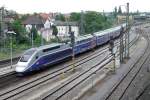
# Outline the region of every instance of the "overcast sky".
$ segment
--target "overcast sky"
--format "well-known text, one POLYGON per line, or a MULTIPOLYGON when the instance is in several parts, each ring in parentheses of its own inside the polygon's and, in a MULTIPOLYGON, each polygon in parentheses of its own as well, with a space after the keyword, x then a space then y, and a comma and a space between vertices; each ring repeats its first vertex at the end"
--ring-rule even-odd
MULTIPOLYGON (((150 1, 148 0, 0 0, 0 6, 4 6, 6 9, 18 11, 16 12, 21 13, 25 13, 42 12, 60 12, 64 13, 75 12, 73 11, 78 12, 82 10, 84 11, 88 10, 95 11, 102 11, 109 12, 113 10, 115 6, 124 5, 128 2, 130 3, 130 11, 136 11, 138 10, 143 12, 147 11, 146 12, 150 11, 150 1)), ((122 9, 125 10, 125 7, 122 6, 122 9)))

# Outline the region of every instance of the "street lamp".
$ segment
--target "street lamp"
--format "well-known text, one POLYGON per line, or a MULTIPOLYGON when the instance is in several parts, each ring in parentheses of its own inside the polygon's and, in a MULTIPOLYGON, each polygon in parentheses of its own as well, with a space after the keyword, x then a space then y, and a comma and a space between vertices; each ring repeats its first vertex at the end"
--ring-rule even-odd
POLYGON ((10 55, 11 63, 11 69, 12 67, 12 35, 15 34, 13 35, 17 34, 13 31, 8 31, 7 33, 11 35, 10 37, 11 43, 10 47, 11 45, 10 50, 11 48, 10 53, 11 57, 10 55))

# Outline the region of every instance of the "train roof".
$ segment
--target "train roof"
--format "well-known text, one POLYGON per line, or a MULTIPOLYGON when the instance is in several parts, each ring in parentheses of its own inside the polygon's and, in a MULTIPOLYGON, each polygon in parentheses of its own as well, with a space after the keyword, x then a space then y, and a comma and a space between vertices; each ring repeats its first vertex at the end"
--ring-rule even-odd
POLYGON ((121 26, 117 26, 117 27, 110 28, 102 31, 95 32, 94 35, 96 35, 101 36, 106 34, 117 30, 120 29, 121 26))
POLYGON ((87 34, 89 35, 80 36, 75 39, 75 41, 79 41, 84 40, 90 38, 92 38, 92 35, 91 34, 87 34))
POLYGON ((60 46, 64 44, 61 43, 52 43, 48 45, 44 45, 37 48, 37 50, 41 50, 54 47, 56 46, 60 46))
POLYGON ((27 52, 32 51, 36 51, 38 49, 36 48, 31 48, 27 50, 23 53, 25 54, 27 52))

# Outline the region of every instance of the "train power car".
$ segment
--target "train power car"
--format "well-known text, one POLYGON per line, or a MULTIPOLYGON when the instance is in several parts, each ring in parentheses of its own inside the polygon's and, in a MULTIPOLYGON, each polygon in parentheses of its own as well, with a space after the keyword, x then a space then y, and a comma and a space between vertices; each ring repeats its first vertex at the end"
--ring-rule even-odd
POLYGON ((32 71, 41 69, 41 68, 51 64, 54 64, 61 60, 66 58, 72 55, 72 48, 68 45, 66 45, 58 43, 53 43, 53 44, 42 46, 38 48, 33 48, 26 51, 20 59, 18 63, 17 62, 16 72, 19 73, 24 73, 32 71))

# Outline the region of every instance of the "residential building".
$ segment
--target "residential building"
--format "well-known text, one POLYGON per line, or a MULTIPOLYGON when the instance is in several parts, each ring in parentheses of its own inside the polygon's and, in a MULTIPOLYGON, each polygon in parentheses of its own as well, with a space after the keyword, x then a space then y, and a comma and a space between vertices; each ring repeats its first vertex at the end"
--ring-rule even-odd
POLYGON ((77 22, 66 22, 58 21, 54 21, 50 23, 52 23, 53 26, 53 24, 57 27, 58 31, 58 36, 69 36, 68 32, 69 34, 69 26, 71 26, 71 29, 74 33, 76 37, 79 35, 79 26, 77 22))
POLYGON ((44 23, 41 18, 40 16, 36 15, 31 15, 33 16, 29 16, 26 20, 24 20, 22 24, 26 27, 29 26, 33 27, 33 26, 38 30, 44 27, 44 24, 42 23, 44 23))
MULTIPOLYGON (((126 15, 119 15, 117 16, 118 22, 119 23, 126 23, 126 15)), ((130 15, 129 18, 130 22, 133 22, 134 19, 132 15, 130 15)))
POLYGON ((48 14, 42 13, 38 15, 33 15, 28 17, 23 23, 23 24, 26 28, 26 29, 29 33, 30 31, 33 26, 37 29, 39 34, 41 34, 43 38, 47 41, 50 41, 51 38, 55 38, 54 37, 52 34, 52 25, 55 25, 57 27, 58 33, 58 37, 64 37, 69 36, 68 31, 69 33, 69 26, 71 26, 71 28, 75 35, 77 37, 79 33, 79 29, 78 24, 77 22, 68 22, 56 21, 48 16, 48 14))

